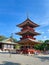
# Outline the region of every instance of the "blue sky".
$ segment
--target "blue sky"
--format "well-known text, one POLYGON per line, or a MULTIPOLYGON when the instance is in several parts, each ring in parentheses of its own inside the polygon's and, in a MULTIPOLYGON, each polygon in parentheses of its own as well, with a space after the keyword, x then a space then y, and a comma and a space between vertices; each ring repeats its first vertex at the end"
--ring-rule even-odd
POLYGON ((49 0, 0 0, 0 35, 4 35, 8 37, 12 34, 10 33, 14 33, 14 37, 18 39, 19 41, 20 36, 16 35, 15 36, 15 32, 17 32, 21 30, 17 27, 15 26, 20 23, 22 23, 25 19, 26 21, 27 15, 27 11, 29 15, 29 18, 36 23, 40 25, 40 27, 38 27, 37 26, 36 31, 42 34, 40 36, 36 36, 37 39, 40 40, 44 40, 49 39, 49 0))

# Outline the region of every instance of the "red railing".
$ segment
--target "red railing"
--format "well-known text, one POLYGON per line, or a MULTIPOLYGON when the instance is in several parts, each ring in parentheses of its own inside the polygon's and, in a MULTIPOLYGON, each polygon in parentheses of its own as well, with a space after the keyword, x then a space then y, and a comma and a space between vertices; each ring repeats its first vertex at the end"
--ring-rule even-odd
POLYGON ((24 28, 20 31, 23 31, 28 30, 35 31, 34 29, 28 26, 24 28))
POLYGON ((34 38, 31 36, 22 36, 24 37, 20 38, 21 40, 24 39, 29 38, 35 40, 37 39, 35 38, 34 38))

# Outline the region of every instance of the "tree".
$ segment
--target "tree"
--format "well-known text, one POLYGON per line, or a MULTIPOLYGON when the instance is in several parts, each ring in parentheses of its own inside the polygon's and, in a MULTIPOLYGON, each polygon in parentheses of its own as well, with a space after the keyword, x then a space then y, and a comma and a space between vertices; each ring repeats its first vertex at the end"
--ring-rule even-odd
POLYGON ((5 40, 3 39, 7 39, 8 38, 4 36, 0 36, 0 41, 5 40))
POLYGON ((47 40, 45 41, 44 41, 41 45, 40 49, 44 51, 49 50, 49 47, 47 43, 49 41, 47 40))
POLYGON ((20 49, 20 45, 18 44, 16 44, 15 49, 19 50, 20 49))
POLYGON ((13 43, 14 41, 15 43, 19 41, 16 40, 18 39, 12 38, 13 39, 13 43))
POLYGON ((45 42, 47 45, 47 50, 49 50, 49 40, 45 40, 45 42))
POLYGON ((41 40, 37 40, 42 43, 45 41, 41 40))
POLYGON ((46 49, 47 51, 46 47, 47 49, 47 44, 45 42, 41 44, 41 50, 45 51, 46 49))
POLYGON ((43 50, 44 51, 49 50, 49 45, 48 47, 49 40, 46 40, 40 44, 37 44, 33 47, 38 50, 43 50))
POLYGON ((49 40, 45 40, 45 44, 46 42, 48 45, 49 41, 49 40))
POLYGON ((12 42, 16 42, 14 43, 18 42, 17 39, 13 37, 13 33, 11 33, 10 38, 14 41, 12 42))
POLYGON ((34 47, 35 49, 40 50, 40 44, 35 44, 34 47))

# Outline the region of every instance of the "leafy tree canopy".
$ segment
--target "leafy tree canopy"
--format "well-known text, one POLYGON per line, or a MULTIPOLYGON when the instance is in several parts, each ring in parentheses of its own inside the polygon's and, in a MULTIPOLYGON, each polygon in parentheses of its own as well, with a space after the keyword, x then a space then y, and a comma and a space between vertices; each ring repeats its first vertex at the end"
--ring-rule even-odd
POLYGON ((7 37, 2 35, 1 37, 0 35, 0 41, 3 41, 1 40, 7 39, 7 37))
POLYGON ((11 38, 14 40, 12 41, 16 43, 17 42, 18 42, 16 38, 11 38))
POLYGON ((42 51, 46 50, 49 50, 49 45, 46 43, 49 43, 49 40, 46 40, 40 44, 38 44, 34 45, 34 48, 38 50, 44 50, 42 51))
POLYGON ((49 40, 45 40, 45 43, 49 43, 49 40))
POLYGON ((15 47, 15 49, 19 50, 20 49, 20 45, 18 43, 15 47))
POLYGON ((37 40, 42 43, 45 41, 41 40, 37 40))

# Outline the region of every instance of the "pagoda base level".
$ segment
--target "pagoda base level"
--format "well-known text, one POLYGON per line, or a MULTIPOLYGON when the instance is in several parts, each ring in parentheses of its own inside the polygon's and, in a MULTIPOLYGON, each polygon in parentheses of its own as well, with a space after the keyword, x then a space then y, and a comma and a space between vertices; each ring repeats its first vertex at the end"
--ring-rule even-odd
POLYGON ((36 50, 34 49, 24 49, 26 50, 22 50, 23 54, 35 54, 36 50))

